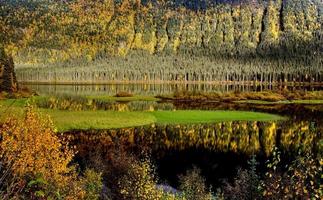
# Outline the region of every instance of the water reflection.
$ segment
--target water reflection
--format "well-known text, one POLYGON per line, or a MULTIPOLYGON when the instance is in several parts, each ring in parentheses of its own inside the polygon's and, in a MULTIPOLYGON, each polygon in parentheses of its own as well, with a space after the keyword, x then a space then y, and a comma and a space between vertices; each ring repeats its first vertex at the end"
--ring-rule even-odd
POLYGON ((118 84, 96 85, 53 85, 31 84, 24 84, 29 88, 43 95, 58 95, 62 94, 77 95, 114 95, 119 92, 124 91, 134 94, 141 95, 150 95, 169 94, 179 90, 207 92, 219 92, 242 91, 240 92, 249 91, 253 91, 274 90, 286 88, 292 91, 295 90, 305 90, 309 91, 322 89, 322 86, 288 86, 280 87, 282 86, 264 85, 252 85, 230 84, 186 84, 181 84, 118 84))
POLYGON ((108 101, 100 99, 89 99, 79 96, 52 96, 47 98, 42 98, 36 101, 38 107, 43 108, 78 111, 87 110, 102 110, 125 111, 145 111, 168 110, 230 110, 253 111, 266 112, 275 114, 286 115, 293 120, 303 120, 314 121, 321 120, 323 112, 323 104, 258 104, 244 103, 222 102, 202 102, 188 101, 190 102, 176 101, 157 102, 155 101, 134 101, 126 102, 108 101))
POLYGON ((291 120, 293 121, 275 122, 222 122, 210 124, 174 125, 154 125, 139 127, 105 130, 73 131, 64 134, 65 137, 69 137, 72 145, 75 145, 78 152, 77 157, 81 166, 85 167, 89 161, 98 155, 102 160, 110 160, 114 151, 122 148, 122 151, 126 151, 138 156, 148 153, 151 157, 156 167, 156 171, 162 183, 168 184, 174 187, 178 185, 178 175, 195 166, 199 167, 207 182, 215 187, 220 186, 223 179, 231 179, 235 177, 237 167, 247 167, 247 161, 251 155, 257 155, 261 173, 265 171, 266 161, 273 152, 274 146, 278 147, 284 156, 282 160, 284 164, 288 164, 289 160, 293 159, 299 150, 310 150, 314 155, 321 156, 323 151, 323 138, 322 136, 323 124, 318 122, 291 120))
POLYGON ((201 168, 203 175, 208 183, 216 187, 221 184, 222 179, 230 179, 235 177, 237 167, 246 167, 251 154, 256 154, 260 165, 260 170, 265 170, 265 162, 272 153, 273 148, 276 146, 288 157, 282 158, 284 163, 288 164, 287 160, 293 158, 301 148, 311 151, 316 155, 322 155, 323 147, 322 124, 308 121, 286 121, 284 122, 225 122, 210 124, 180 125, 154 125, 120 129, 106 130, 72 131, 64 134, 65 137, 69 137, 72 145, 75 145, 78 152, 77 157, 81 166, 85 167, 88 161, 99 154, 102 160, 107 160, 111 159, 111 153, 117 149, 121 148, 138 156, 143 152, 150 154, 152 159, 156 166, 158 176, 163 183, 165 182, 174 187, 178 186, 177 177, 193 166, 201 168))
POLYGON ((129 128, 105 130, 73 131, 65 134, 72 138, 72 143, 78 147, 79 153, 82 157, 99 147, 104 151, 108 151, 110 147, 116 144, 123 144, 129 148, 140 149, 145 148, 157 153, 161 156, 169 150, 183 150, 191 148, 200 148, 209 150, 215 152, 229 152, 243 154, 247 155, 256 154, 269 156, 275 146, 279 147, 283 152, 295 153, 300 149, 307 149, 313 151, 319 151, 323 148, 319 146, 322 141, 322 126, 308 121, 288 122, 222 122, 210 124, 176 125, 155 125, 129 128))

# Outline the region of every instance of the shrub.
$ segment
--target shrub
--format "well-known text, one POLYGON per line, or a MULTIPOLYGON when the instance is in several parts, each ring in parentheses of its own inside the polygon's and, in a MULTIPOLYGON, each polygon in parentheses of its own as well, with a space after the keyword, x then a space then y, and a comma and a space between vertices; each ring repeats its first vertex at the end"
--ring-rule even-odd
POLYGON ((133 94, 132 94, 128 92, 122 91, 123 92, 119 92, 114 96, 117 97, 133 97, 133 94))
POLYGON ((322 158, 317 158, 313 157, 310 153, 306 152, 299 155, 289 166, 286 170, 279 168, 280 160, 280 153, 276 151, 274 154, 274 157, 272 161, 267 164, 269 170, 266 174, 266 177, 263 184, 264 190, 264 197, 268 199, 321 199, 323 193, 321 184, 322 172, 322 158))
POLYGON ((119 144, 111 148, 107 151, 103 155, 101 149, 97 152, 93 151, 87 161, 87 166, 90 166, 97 171, 101 171, 103 172, 102 176, 105 187, 103 193, 103 195, 110 199, 131 200, 153 200, 162 198, 163 193, 157 186, 156 178, 154 173, 153 166, 148 158, 143 155, 144 159, 140 159, 137 157, 128 153, 125 146, 123 144, 119 144))
POLYGON ((234 183, 230 184, 226 182, 225 185, 223 192, 226 199, 241 200, 257 199, 261 199, 262 196, 260 184, 260 177, 257 175, 256 170, 256 166, 257 164, 255 156, 254 156, 250 159, 249 164, 249 170, 244 170, 240 169, 239 168, 237 177, 234 179, 234 183))
POLYGON ((100 197, 101 192, 103 187, 102 178, 102 173, 98 173, 93 170, 89 169, 86 169, 83 177, 81 180, 82 186, 83 186, 86 193, 85 198, 87 200, 98 200, 100 197))
POLYGON ((23 195, 31 197, 41 193, 41 196, 71 199, 83 198, 84 194, 77 180, 75 169, 69 165, 73 158, 74 154, 73 150, 69 148, 67 143, 60 140, 56 134, 54 127, 51 121, 48 117, 41 117, 31 105, 26 108, 25 118, 20 120, 12 118, 7 119, 0 130, 1 137, 0 150, 0 154, 1 162, 6 170, 21 183, 20 188, 20 192, 24 192, 23 195))
POLYGON ((179 176, 179 180, 180 184, 179 189, 183 192, 183 196, 185 199, 192 200, 208 200, 212 199, 212 194, 208 191, 210 191, 207 187, 205 181, 205 180, 201 175, 201 170, 195 167, 192 169, 187 171, 186 174, 182 175, 179 176))
POLYGON ((12 165, 12 169, 14 173, 20 176, 31 175, 36 175, 36 173, 41 173, 45 179, 54 181, 55 183, 60 184, 65 183, 66 180, 63 174, 69 174, 73 169, 67 166, 71 161, 75 153, 66 144, 62 144, 55 132, 54 126, 48 117, 43 118, 34 112, 34 107, 30 106, 26 109, 25 117, 23 120, 19 120, 11 118, 7 119, 1 130, 1 134, 3 139, 1 143, 1 156, 5 164, 8 164, 13 161, 12 165))
POLYGON ((133 162, 129 167, 126 173, 119 179, 118 184, 121 190, 121 194, 123 195, 124 199, 135 200, 151 200, 160 199, 162 196, 162 192, 157 187, 155 180, 154 173, 152 169, 152 166, 149 160, 145 160, 140 162, 133 162))
POLYGON ((63 95, 58 95, 60 96, 55 96, 38 98, 36 102, 37 106, 41 108, 46 108, 64 110, 76 111, 87 110, 96 110, 97 106, 94 102, 89 100, 84 97, 79 96, 63 95))

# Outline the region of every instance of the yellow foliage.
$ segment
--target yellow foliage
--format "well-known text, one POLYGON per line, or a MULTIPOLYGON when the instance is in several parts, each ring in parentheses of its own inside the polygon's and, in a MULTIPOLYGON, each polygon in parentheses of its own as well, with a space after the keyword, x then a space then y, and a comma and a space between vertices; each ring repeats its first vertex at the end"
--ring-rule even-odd
POLYGON ((11 118, 7 119, 0 130, 2 140, 0 144, 0 157, 5 166, 10 168, 15 176, 22 178, 29 177, 32 179, 38 177, 39 175, 51 185, 61 191, 65 191, 67 194, 66 199, 78 199, 84 197, 84 192, 82 192, 81 187, 77 186, 75 171, 73 167, 68 167, 73 158, 74 153, 67 145, 67 143, 62 143, 56 134, 51 120, 47 117, 40 117, 40 115, 35 112, 33 106, 27 106, 24 119, 17 119, 11 118))
POLYGON ((157 189, 155 180, 154 179, 153 172, 151 168, 151 163, 148 161, 145 161, 141 162, 136 162, 131 165, 129 171, 129 173, 124 176, 118 183, 121 189, 121 194, 127 199, 153 200, 157 200, 162 198, 163 194, 162 190, 157 189))
POLYGON ((269 41, 273 43, 277 43, 279 38, 279 14, 278 9, 274 2, 270 0, 269 5, 267 8, 268 12, 267 21, 268 19, 268 25, 267 29, 268 33, 267 37, 268 41, 269 41))
POLYGON ((272 122, 270 126, 266 127, 265 126, 264 135, 264 149, 266 153, 266 155, 270 155, 271 152, 275 145, 275 139, 277 132, 276 134, 277 127, 275 122, 272 122))
POLYGON ((150 34, 152 34, 151 40, 147 43, 146 44, 143 40, 143 34, 141 33, 136 33, 135 36, 134 40, 132 44, 132 49, 141 49, 146 50, 150 53, 153 54, 155 50, 155 47, 157 43, 156 32, 154 31, 150 34))

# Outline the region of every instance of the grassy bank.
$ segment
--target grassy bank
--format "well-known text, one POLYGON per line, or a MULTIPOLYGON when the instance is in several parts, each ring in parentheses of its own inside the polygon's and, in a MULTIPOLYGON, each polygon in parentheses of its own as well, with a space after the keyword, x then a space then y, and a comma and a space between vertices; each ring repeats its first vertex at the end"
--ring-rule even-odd
POLYGON ((168 124, 181 124, 204 123, 220 122, 227 121, 272 121, 285 119, 277 115, 270 114, 257 112, 235 111, 225 111, 221 110, 213 111, 189 110, 179 110, 177 111, 156 111, 151 113, 156 117, 157 123, 168 124))
POLYGON ((260 100, 242 100, 240 101, 236 101, 233 103, 243 103, 254 104, 267 105, 271 105, 288 104, 305 104, 310 105, 323 104, 323 100, 293 100, 287 101, 289 100, 273 102, 260 100))
MULTIPOLYGON (((52 109, 39 109, 41 113, 50 115, 59 132, 60 131, 65 131, 77 129, 79 130, 96 129, 101 129, 120 128, 146 125, 154 123, 171 124, 181 124, 204 123, 208 123, 224 121, 261 121, 282 120, 283 118, 277 115, 255 112, 233 111, 202 111, 198 110, 160 111, 149 112, 143 111, 136 112, 100 111, 68 111, 52 109)), ((25 99, 21 99, 17 100, 0 100, 0 113, 2 113, 0 120, 4 121, 6 116, 11 115, 18 117, 22 116, 25 99)))
POLYGON ((158 101, 159 99, 155 97, 151 96, 146 96, 136 95, 134 96, 125 97, 109 96, 88 96, 85 98, 89 99, 93 99, 107 102, 108 101, 117 101, 121 102, 136 101, 158 101))
POLYGON ((261 103, 265 104, 270 103, 316 103, 314 104, 322 103, 323 99, 323 91, 311 91, 307 92, 303 91, 294 91, 296 92, 288 91, 273 91, 251 92, 237 92, 219 93, 213 92, 215 93, 194 92, 182 91, 178 91, 171 95, 162 95, 157 97, 164 100, 179 101, 206 101, 229 102, 234 102, 238 103, 253 102, 261 103))

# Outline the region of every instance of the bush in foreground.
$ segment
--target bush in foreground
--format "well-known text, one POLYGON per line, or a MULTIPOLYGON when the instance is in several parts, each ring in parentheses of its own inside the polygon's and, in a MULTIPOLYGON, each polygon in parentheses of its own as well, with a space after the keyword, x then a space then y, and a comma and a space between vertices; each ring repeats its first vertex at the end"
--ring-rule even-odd
POLYGON ((179 187, 181 191, 183 194, 184 199, 205 200, 210 200, 212 199, 212 195, 210 191, 207 187, 204 179, 201 174, 201 170, 195 167, 192 169, 187 171, 186 174, 179 176, 180 187, 179 187))
POLYGON ((322 158, 316 158, 312 155, 306 152, 299 155, 291 164, 283 166, 281 162, 280 152, 276 150, 273 154, 273 157, 267 164, 268 169, 264 177, 258 176, 256 169, 256 164, 254 157, 250 160, 250 168, 247 170, 238 170, 238 174, 233 183, 226 183, 221 189, 223 192, 218 193, 223 196, 224 199, 237 199, 241 200, 258 199, 269 199, 273 200, 292 199, 319 199, 323 196, 321 183, 322 169, 322 158))
MULTIPOLYGON (((0 162, 1 166, 0 175, 0 197, 3 199, 84 199, 88 196, 96 196, 90 194, 94 190, 86 186, 95 184, 98 189, 101 185, 97 183, 100 179, 96 177, 96 183, 93 178, 101 175, 94 172, 86 172, 81 182, 74 166, 70 164, 74 156, 74 151, 68 146, 67 142, 61 141, 57 135, 54 127, 49 117, 40 116, 32 106, 27 106, 24 119, 8 118, 0 129, 1 140, 0 145, 0 162)), ((98 192, 97 188, 94 192, 98 192)))

